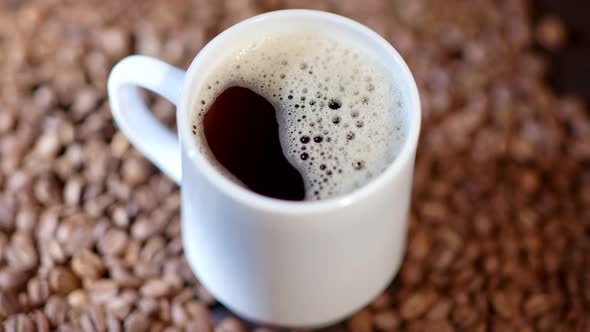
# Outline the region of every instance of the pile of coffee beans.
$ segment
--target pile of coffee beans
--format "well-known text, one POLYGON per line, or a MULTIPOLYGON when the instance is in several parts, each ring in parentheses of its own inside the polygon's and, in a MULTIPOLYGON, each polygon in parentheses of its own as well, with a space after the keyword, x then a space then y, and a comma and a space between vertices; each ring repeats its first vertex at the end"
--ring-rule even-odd
MULTIPOLYGON (((530 1, 396 0, 337 1, 277 0, 64 1, 54 0, 24 1, 0 0, 0 331, 219 331, 272 330, 239 320, 217 303, 193 276, 183 256, 180 234, 178 188, 149 164, 114 127, 106 96, 106 80, 111 67, 126 54, 147 54, 185 68, 205 42, 235 22, 261 12, 283 8, 313 8, 339 13, 361 21, 387 38, 406 58, 418 82, 423 105, 423 129, 417 156, 407 255, 396 280, 372 303, 342 323, 327 329, 333 331, 585 331, 590 329, 590 114, 587 107, 574 96, 557 96, 543 80, 549 66, 534 44, 556 49, 568 44, 568 27, 555 16, 532 22, 530 1)), ((156 115, 172 128, 174 124, 173 107, 163 100, 147 94, 156 115)))

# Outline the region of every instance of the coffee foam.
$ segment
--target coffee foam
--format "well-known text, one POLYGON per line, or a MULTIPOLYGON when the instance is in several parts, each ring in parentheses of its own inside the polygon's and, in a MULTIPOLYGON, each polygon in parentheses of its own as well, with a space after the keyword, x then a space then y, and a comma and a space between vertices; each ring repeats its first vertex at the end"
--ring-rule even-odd
POLYGON ((395 80, 384 66, 350 42, 335 39, 321 34, 292 33, 270 36, 228 55, 213 71, 201 90, 194 111, 193 133, 202 153, 225 175, 236 181, 215 159, 206 144, 202 126, 202 117, 218 95, 231 86, 246 87, 265 97, 275 107, 283 152, 291 164, 299 170, 305 182, 306 200, 324 199, 348 193, 362 186, 384 171, 397 155, 406 136, 401 94, 395 84, 395 80))

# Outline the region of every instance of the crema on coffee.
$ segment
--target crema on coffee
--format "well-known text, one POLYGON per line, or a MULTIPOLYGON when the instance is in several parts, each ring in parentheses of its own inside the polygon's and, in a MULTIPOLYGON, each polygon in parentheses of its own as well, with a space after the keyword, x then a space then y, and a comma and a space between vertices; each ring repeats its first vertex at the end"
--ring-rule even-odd
POLYGON ((404 112, 405 103, 392 73, 372 55, 351 41, 333 38, 320 32, 311 34, 301 32, 272 34, 226 55, 206 79, 197 96, 191 125, 195 140, 201 151, 218 170, 231 179, 261 194, 277 198, 297 200, 317 200, 340 196, 361 187, 383 172, 395 159, 406 137, 406 126, 404 112))

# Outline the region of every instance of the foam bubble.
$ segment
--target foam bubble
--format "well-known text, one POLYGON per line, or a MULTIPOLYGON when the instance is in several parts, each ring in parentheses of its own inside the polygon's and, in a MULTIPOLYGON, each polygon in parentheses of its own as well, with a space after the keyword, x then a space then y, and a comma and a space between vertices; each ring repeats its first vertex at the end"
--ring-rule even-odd
POLYGON ((212 72, 202 90, 197 92, 200 100, 194 112, 193 132, 198 145, 207 158, 226 175, 234 180, 214 158, 206 146, 202 126, 203 105, 211 105, 217 96, 230 86, 242 86, 252 90, 269 100, 276 109, 282 148, 287 158, 301 173, 306 187, 306 199, 323 199, 348 193, 365 184, 381 173, 395 158, 406 136, 403 112, 404 103, 394 80, 381 64, 347 40, 336 40, 320 33, 293 33, 270 36, 228 55, 212 72))

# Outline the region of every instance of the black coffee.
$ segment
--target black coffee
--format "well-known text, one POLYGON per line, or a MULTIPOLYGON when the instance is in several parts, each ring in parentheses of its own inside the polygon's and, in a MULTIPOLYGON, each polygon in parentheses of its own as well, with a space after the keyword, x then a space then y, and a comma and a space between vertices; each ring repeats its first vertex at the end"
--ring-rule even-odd
POLYGON ((250 189, 262 195, 287 200, 303 200, 305 193, 304 183, 300 174, 287 160, 281 148, 275 110, 271 103, 261 96, 247 88, 239 87, 230 87, 218 96, 203 117, 203 127, 208 146, 216 159, 239 180, 250 189))

